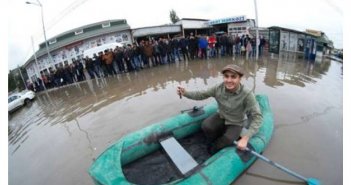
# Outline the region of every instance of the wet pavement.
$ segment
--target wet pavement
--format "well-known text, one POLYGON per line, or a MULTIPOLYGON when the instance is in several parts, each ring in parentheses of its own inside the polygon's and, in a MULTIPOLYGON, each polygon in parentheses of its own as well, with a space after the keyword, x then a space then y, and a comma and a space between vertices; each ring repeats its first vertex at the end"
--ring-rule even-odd
MULTIPOLYGON (((246 73, 241 82, 256 93, 268 95, 275 119, 275 129, 272 139, 264 153, 269 158, 286 166, 307 177, 314 177, 320 179, 324 185, 337 185, 342 184, 342 176, 343 164, 342 158, 343 102, 343 87, 342 64, 328 59, 315 63, 299 60, 293 55, 276 56, 270 56, 257 61, 226 57, 218 59, 200 60, 165 65, 104 79, 95 79, 65 87, 38 95, 34 102, 10 115, 8 124, 9 136, 9 185, 40 185, 49 184, 54 185, 71 184, 92 185, 93 183, 87 171, 94 159, 110 145, 124 135, 177 114, 182 110, 203 105, 214 100, 195 101, 184 98, 180 100, 176 93, 176 87, 180 84, 189 90, 202 90, 221 82, 222 78, 220 71, 226 64, 233 63, 243 67, 246 73)), ((256 184, 264 185, 297 184, 298 180, 258 160, 237 180, 233 184, 251 185, 256 184)))

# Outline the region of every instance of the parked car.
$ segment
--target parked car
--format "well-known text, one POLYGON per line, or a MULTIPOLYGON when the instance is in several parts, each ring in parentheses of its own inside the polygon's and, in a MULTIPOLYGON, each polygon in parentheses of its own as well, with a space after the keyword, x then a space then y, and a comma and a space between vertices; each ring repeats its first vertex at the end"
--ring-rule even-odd
POLYGON ((34 92, 29 90, 30 91, 24 91, 20 93, 13 94, 8 97, 8 111, 9 113, 14 111, 23 106, 29 103, 35 98, 35 94, 34 92))

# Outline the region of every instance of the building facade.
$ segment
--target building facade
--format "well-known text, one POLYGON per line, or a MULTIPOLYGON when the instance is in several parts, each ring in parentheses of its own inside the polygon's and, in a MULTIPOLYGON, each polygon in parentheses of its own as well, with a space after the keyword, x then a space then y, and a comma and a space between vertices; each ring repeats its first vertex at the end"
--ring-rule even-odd
POLYGON ((303 32, 287 28, 274 26, 269 28, 269 52, 277 54, 289 52, 295 53, 301 56, 305 59, 310 60, 315 60, 320 61, 324 54, 327 54, 333 46, 332 47, 332 42, 327 39, 326 35, 324 38, 322 34, 317 35, 317 34, 309 32, 303 32))
POLYGON ((212 28, 213 27, 208 24, 209 19, 202 19, 186 18, 182 18, 181 20, 174 24, 181 25, 182 31, 182 35, 186 37, 187 36, 191 35, 196 36, 194 35, 204 34, 209 35, 212 28))
POLYGON ((24 63, 24 67, 26 68, 29 79, 33 82, 39 77, 41 73, 47 74, 51 71, 66 64, 71 64, 74 60, 79 60, 83 58, 84 50, 109 43, 116 43, 131 44, 133 40, 130 27, 125 19, 120 20, 110 20, 94 23, 70 30, 49 39, 48 42, 49 49, 52 60, 48 56, 46 50, 45 42, 39 45, 39 49, 36 53, 37 62, 34 55, 24 63))
POLYGON ((155 26, 149 27, 137 28, 132 30, 132 35, 134 39, 135 40, 139 43, 142 40, 151 40, 152 38, 157 39, 161 37, 171 38, 172 37, 175 35, 178 35, 182 33, 181 25, 163 25, 159 26, 155 26))
POLYGON ((230 17, 226 18, 216 19, 208 21, 208 25, 212 26, 214 32, 227 32, 229 36, 230 35, 234 36, 235 35, 241 36, 242 35, 250 34, 249 32, 250 28, 256 27, 255 26, 255 20, 253 19, 247 19, 246 16, 243 15, 241 16, 230 17))

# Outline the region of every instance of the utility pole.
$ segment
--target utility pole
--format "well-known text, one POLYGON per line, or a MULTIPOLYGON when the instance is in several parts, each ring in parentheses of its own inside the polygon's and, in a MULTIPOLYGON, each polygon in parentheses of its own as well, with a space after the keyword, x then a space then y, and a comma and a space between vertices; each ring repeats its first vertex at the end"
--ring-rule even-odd
POLYGON ((258 24, 258 20, 257 5, 256 0, 254 0, 255 9, 255 13, 256 21, 255 19, 256 34, 256 60, 258 60, 259 54, 259 37, 258 24))
POLYGON ((50 63, 54 68, 55 70, 56 68, 54 64, 53 66, 53 60, 49 50, 49 48, 47 40, 45 27, 44 20, 43 7, 39 0, 37 0, 37 3, 27 1, 26 4, 30 4, 38 6, 41 8, 41 18, 43 30, 45 43, 47 53, 50 63))
MULTIPOLYGON (((37 59, 35 50, 34 45, 33 37, 31 37, 33 51, 34 53, 35 62, 36 66, 36 72, 38 76, 36 77, 40 77, 40 69, 39 68, 37 59)), ((46 89, 46 87, 44 81, 43 83, 43 79, 42 78, 42 82, 44 89, 45 91, 46 89)))

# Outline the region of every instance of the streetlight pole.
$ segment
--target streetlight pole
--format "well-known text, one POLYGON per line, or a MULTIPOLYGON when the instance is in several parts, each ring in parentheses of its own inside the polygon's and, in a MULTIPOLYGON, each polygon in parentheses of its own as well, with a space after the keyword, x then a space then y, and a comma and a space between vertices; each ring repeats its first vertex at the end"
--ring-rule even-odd
MULTIPOLYGON (((39 78, 40 76, 40 71, 37 60, 36 53, 34 48, 34 44, 33 37, 31 37, 32 44, 34 55, 36 66, 37 71, 36 69, 37 73, 36 71, 37 74, 39 78)), ((44 90, 46 90, 45 81, 44 83, 42 78, 42 84, 44 88, 44 90)))
POLYGON ((39 0, 37 0, 37 3, 27 1, 26 4, 30 4, 38 6, 41 8, 41 16, 43 29, 44 37, 46 48, 47 53, 51 66, 52 64, 55 69, 55 66, 53 64, 53 60, 49 50, 49 48, 47 40, 45 27, 44 20, 43 7, 39 0))
POLYGON ((257 5, 256 0, 254 0, 255 10, 255 15, 256 21, 255 19, 256 33, 256 60, 258 59, 259 55, 259 37, 258 24, 258 20, 257 9, 257 5))

